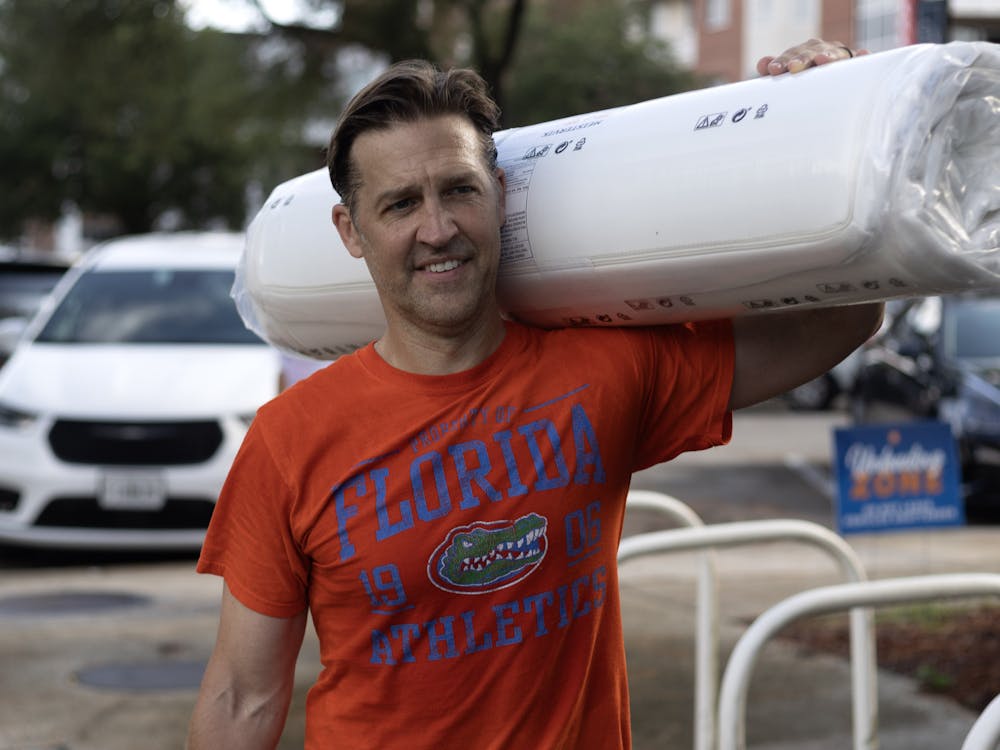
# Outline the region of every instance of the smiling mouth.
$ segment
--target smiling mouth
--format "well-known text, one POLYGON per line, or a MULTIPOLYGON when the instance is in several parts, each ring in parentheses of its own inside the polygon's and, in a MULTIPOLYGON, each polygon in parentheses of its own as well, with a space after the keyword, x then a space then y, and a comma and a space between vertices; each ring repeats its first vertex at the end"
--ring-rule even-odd
POLYGON ((443 273, 457 268, 462 265, 462 261, 456 260, 448 260, 437 263, 433 263, 425 266, 423 270, 433 273, 443 273))

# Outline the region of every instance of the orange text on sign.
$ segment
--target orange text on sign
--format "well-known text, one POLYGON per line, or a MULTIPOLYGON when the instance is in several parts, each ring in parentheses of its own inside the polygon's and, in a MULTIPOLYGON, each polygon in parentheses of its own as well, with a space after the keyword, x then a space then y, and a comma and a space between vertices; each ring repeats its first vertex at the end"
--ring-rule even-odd
POLYGON ((940 472, 921 472, 862 474, 853 474, 850 495, 851 499, 859 501, 874 499, 883 499, 894 496, 904 496, 937 495, 943 492, 940 472))

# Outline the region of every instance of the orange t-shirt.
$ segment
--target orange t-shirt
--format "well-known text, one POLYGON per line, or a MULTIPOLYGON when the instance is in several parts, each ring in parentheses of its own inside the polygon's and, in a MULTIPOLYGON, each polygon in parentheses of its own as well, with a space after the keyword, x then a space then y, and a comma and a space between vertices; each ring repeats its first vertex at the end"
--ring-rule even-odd
POLYGON ((273 617, 292 616, 308 606, 320 639, 322 671, 307 697, 307 750, 475 747, 479 750, 525 747, 606 750, 631 746, 616 559, 630 477, 635 470, 729 440, 732 419, 726 408, 734 370, 731 325, 723 321, 644 329, 534 329, 509 322, 501 347, 478 367, 449 376, 420 376, 393 369, 369 346, 299 383, 260 410, 232 467, 205 541, 197 570, 222 575, 235 597, 250 608, 273 617))

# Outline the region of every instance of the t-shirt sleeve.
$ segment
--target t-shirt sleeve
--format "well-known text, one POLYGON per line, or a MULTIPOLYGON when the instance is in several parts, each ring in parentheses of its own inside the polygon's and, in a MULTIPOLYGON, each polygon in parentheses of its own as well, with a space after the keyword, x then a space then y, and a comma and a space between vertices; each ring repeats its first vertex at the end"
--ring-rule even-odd
POLYGON ((274 617, 288 617, 300 613, 307 605, 308 564, 294 538, 289 520, 295 495, 283 478, 264 437, 254 423, 250 429, 235 459, 220 495, 209 526, 197 566, 198 572, 215 574, 223 578, 232 594, 244 605, 257 612, 274 617))
POLYGON ((699 450, 727 443, 731 436, 733 418, 728 406, 734 373, 734 341, 731 321, 721 320, 647 329, 649 349, 642 353, 639 366, 646 381, 646 392, 637 457, 636 471, 669 460, 686 451, 699 450))

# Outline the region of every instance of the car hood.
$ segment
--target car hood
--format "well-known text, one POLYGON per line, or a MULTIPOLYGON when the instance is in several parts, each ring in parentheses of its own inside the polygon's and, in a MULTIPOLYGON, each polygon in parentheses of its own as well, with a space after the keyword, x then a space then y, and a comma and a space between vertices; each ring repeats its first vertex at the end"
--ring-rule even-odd
POLYGON ((280 362, 278 352, 264 345, 128 345, 108 346, 32 344, 19 348, 9 362, 0 369, 0 403, 36 413, 52 413, 67 417, 116 418, 197 417, 224 414, 252 414, 259 405, 276 395, 280 362))

